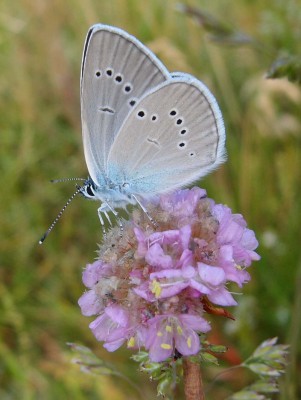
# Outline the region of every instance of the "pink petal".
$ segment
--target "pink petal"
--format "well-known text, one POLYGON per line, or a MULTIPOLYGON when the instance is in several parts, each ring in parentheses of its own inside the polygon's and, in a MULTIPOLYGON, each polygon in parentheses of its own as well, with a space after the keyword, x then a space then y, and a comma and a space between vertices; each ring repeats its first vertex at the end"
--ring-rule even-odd
POLYGON ((203 318, 199 316, 190 314, 182 314, 178 317, 181 322, 182 322, 183 326, 185 326, 197 331, 204 332, 204 333, 210 330, 211 328, 209 323, 203 318))
POLYGON ((151 273, 149 277, 151 281, 155 279, 160 279, 164 278, 169 279, 177 279, 182 278, 182 270, 176 269, 167 269, 151 273))
POLYGON ((207 294, 211 293, 211 289, 206 286, 200 282, 196 281, 197 280, 192 279, 189 284, 190 284, 190 287, 196 290, 201 294, 207 294))
POLYGON ((192 279, 196 274, 196 268, 190 265, 187 266, 182 268, 181 271, 182 275, 184 279, 192 279))
POLYGON ((180 229, 180 237, 181 245, 183 249, 188 249, 189 244, 191 237, 191 227, 190 225, 186 225, 180 229))
POLYGON ((176 264, 176 268, 185 267, 191 265, 193 261, 193 254, 191 250, 185 249, 181 255, 181 256, 179 260, 176 264))
POLYGON ((187 329, 183 328, 182 333, 183 334, 177 334, 175 337, 175 346, 178 351, 184 356, 187 356, 195 354, 199 352, 200 348, 200 340, 198 334, 191 329, 187 329))
POLYGON ((86 316, 91 316, 97 314, 99 314, 102 310, 103 312, 103 306, 100 302, 100 300, 93 290, 89 290, 82 295, 78 301, 78 303, 81 309, 82 314, 86 316))
POLYGON ((232 306, 237 305, 237 303, 229 292, 224 288, 220 288, 220 289, 213 291, 208 295, 208 298, 212 303, 217 304, 223 306, 232 306))
POLYGON ((135 235, 138 242, 137 256, 142 257, 146 254, 147 248, 147 244, 146 237, 144 233, 140 228, 136 227, 135 226, 134 231, 135 235))
POLYGON ((110 352, 112 352, 116 350, 122 346, 126 339, 123 338, 112 342, 108 342, 104 343, 103 347, 107 349, 110 352))
POLYGON ((166 269, 168 268, 172 268, 173 264, 173 262, 171 256, 167 255, 165 255, 163 250, 159 244, 157 243, 156 243, 150 247, 145 257, 146 262, 150 264, 150 265, 154 267, 158 267, 166 269))
POLYGON ((97 283, 101 276, 102 269, 104 265, 102 261, 98 260, 91 264, 87 264, 86 268, 84 270, 82 275, 82 279, 84 284, 87 288, 91 288, 97 283))
POLYGON ((116 305, 112 305, 114 306, 110 306, 106 307, 105 312, 114 322, 123 327, 127 326, 129 319, 129 312, 120 306, 116 305))
POLYGON ((190 285, 189 284, 188 282, 180 282, 166 287, 163 286, 161 293, 159 297, 160 299, 167 298, 174 296, 179 293, 190 285))
POLYGON ((217 286, 223 283, 225 279, 225 273, 223 269, 219 267, 210 266, 203 263, 198 263, 198 269, 201 280, 206 284, 214 286, 217 286))

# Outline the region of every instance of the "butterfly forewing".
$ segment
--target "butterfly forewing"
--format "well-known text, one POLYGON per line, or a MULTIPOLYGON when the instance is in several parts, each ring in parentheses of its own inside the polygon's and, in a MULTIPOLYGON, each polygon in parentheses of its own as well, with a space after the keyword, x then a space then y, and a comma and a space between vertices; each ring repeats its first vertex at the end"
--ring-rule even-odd
POLYGON ((184 186, 203 176, 211 171, 224 160, 224 147, 225 135, 223 121, 220 111, 214 98, 205 85, 191 76, 182 76, 173 78, 146 94, 128 116, 117 135, 110 152, 108 162, 110 177, 121 184, 125 182, 129 184, 129 190, 143 196, 162 193, 184 186))
POLYGON ((85 44, 82 64, 81 83, 81 109, 84 151, 89 172, 94 182, 100 186, 104 184, 107 173, 107 157, 115 137, 125 119, 141 97, 150 90, 169 78, 169 73, 160 61, 143 45, 136 39, 120 29, 103 25, 95 25, 89 31, 85 44))

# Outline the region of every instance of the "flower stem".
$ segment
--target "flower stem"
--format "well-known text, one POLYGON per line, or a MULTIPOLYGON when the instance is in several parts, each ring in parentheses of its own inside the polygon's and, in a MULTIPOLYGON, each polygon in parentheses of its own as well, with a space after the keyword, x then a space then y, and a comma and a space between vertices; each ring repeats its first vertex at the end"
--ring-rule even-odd
POLYGON ((185 397, 186 400, 203 400, 205 399, 201 375, 200 365, 198 363, 194 363, 187 358, 183 358, 184 383, 184 387, 185 397))

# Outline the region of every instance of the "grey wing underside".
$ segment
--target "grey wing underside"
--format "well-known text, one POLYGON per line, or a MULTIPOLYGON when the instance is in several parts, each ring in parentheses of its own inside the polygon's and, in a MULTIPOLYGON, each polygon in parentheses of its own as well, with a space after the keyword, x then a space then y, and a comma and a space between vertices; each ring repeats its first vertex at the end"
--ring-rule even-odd
POLYGON ((87 165, 91 178, 99 185, 103 184, 102 178, 107 174, 107 158, 113 142, 122 124, 131 110, 143 95, 170 77, 168 71, 149 49, 132 36, 117 28, 99 24, 92 27, 88 33, 85 44, 82 63, 81 80, 81 113, 84 151, 87 165))
POLYGON ((141 99, 123 124, 110 151, 108 163, 109 167, 109 175, 112 180, 121 184, 127 182, 130 186, 130 192, 145 196, 167 192, 189 184, 210 172, 225 160, 225 134, 222 116, 215 99, 206 86, 196 79, 186 74, 182 74, 172 78, 158 87, 141 99))

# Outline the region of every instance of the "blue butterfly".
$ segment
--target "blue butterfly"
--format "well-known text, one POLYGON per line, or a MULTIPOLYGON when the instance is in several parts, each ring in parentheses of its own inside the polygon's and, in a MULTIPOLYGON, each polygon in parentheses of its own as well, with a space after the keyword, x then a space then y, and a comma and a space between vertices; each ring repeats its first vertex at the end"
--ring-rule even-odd
MULTIPOLYGON (((204 84, 189 74, 181 73, 170 73, 155 55, 137 39, 119 28, 98 24, 91 27, 87 35, 84 47, 81 72, 81 114, 84 152, 90 178, 76 191, 88 198, 102 201, 98 213, 102 226, 104 226, 103 214, 107 217, 110 210, 117 216, 116 208, 124 207, 129 204, 138 204, 146 211, 142 203, 156 196, 188 185, 212 171, 225 160, 225 131, 221 112, 214 97, 204 84)), ((53 227, 46 232, 45 237, 53 227)))

